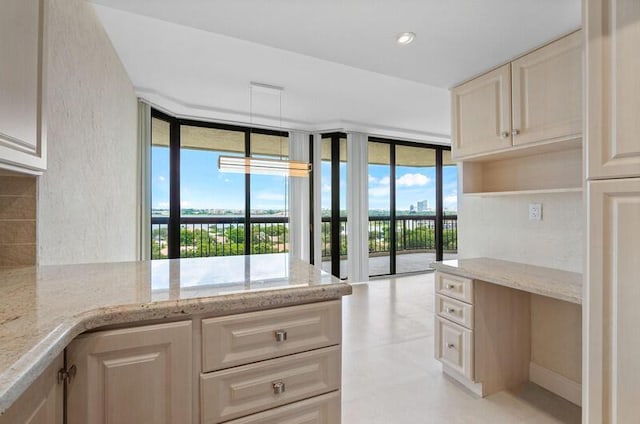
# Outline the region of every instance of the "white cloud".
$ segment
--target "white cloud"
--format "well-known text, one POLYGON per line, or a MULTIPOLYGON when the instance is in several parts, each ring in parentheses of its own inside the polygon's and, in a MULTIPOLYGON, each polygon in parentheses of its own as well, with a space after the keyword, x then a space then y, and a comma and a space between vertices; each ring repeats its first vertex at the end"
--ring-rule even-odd
POLYGON ((375 197, 388 197, 390 193, 390 188, 388 185, 384 186, 385 185, 380 185, 378 186, 369 188, 369 195, 375 197))
POLYGON ((167 179, 163 176, 161 175, 159 176, 158 177, 158 181, 163 182, 167 179))
POLYGON ((230 179, 226 178, 224 180, 225 183, 229 183, 232 181, 230 179))
POLYGON ((170 205, 169 206, 169 202, 159 202, 156 204, 156 208, 159 209, 168 209, 170 205))
POLYGON ((377 183, 378 179, 375 177, 369 174, 368 177, 368 183, 371 185, 377 183))
POLYGON ((328 184, 323 184, 322 187, 322 192, 326 193, 330 193, 331 191, 331 186, 328 184))
POLYGON ((454 192, 444 197, 443 201, 443 205, 445 209, 453 210, 457 210, 457 208, 458 198, 457 193, 454 192))
POLYGON ((280 193, 270 192, 261 192, 257 194, 256 199, 266 201, 283 201, 286 199, 285 198, 284 194, 280 193))
POLYGON ((403 187, 424 186, 430 183, 431 179, 423 174, 416 173, 414 174, 409 173, 403 175, 399 178, 396 181, 397 186, 403 187))
POLYGON ((181 208, 191 208, 192 202, 190 201, 184 200, 186 201, 181 201, 181 208))

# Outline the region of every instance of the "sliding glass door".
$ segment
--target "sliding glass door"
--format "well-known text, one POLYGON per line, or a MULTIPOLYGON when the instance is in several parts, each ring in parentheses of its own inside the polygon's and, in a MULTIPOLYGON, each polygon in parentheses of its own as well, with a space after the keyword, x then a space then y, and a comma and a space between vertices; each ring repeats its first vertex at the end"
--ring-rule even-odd
POLYGON ((450 151, 446 147, 371 138, 368 144, 369 236, 369 272, 371 276, 424 271, 430 269, 430 263, 436 260, 455 257, 457 250, 457 170, 450 157, 450 151))

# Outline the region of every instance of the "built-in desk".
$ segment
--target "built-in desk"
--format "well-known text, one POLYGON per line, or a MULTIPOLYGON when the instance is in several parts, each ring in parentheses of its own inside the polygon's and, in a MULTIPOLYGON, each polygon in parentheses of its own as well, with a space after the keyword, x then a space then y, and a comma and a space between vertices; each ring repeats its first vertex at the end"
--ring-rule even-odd
POLYGON ((582 274, 488 258, 473 258, 432 263, 435 270, 435 356, 443 365, 443 371, 480 396, 486 396, 499 391, 518 386, 530 380, 577 404, 581 403, 580 365, 581 361, 581 324, 582 274))

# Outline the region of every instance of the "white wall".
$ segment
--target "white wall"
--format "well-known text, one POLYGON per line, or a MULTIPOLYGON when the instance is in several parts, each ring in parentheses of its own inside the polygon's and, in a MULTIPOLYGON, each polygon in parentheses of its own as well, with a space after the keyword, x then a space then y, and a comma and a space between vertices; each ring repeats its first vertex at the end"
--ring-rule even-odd
POLYGON ((47 41, 49 53, 47 71, 48 105, 48 169, 39 181, 38 213, 38 258, 41 265, 52 264, 136 260, 138 237, 136 220, 137 214, 137 103, 132 85, 121 63, 91 5, 82 0, 49 0, 47 14, 47 41))

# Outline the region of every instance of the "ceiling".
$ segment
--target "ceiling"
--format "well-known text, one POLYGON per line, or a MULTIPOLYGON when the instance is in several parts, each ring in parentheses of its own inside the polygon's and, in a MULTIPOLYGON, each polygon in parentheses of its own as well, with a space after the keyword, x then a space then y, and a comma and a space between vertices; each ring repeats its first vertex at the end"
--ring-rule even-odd
POLYGON ((445 88, 479 73, 536 46, 579 27, 581 18, 581 0, 268 0, 90 0, 94 3, 198 29, 394 77, 445 88), (418 36, 412 45, 400 47, 395 42, 396 33, 413 30, 418 36))

